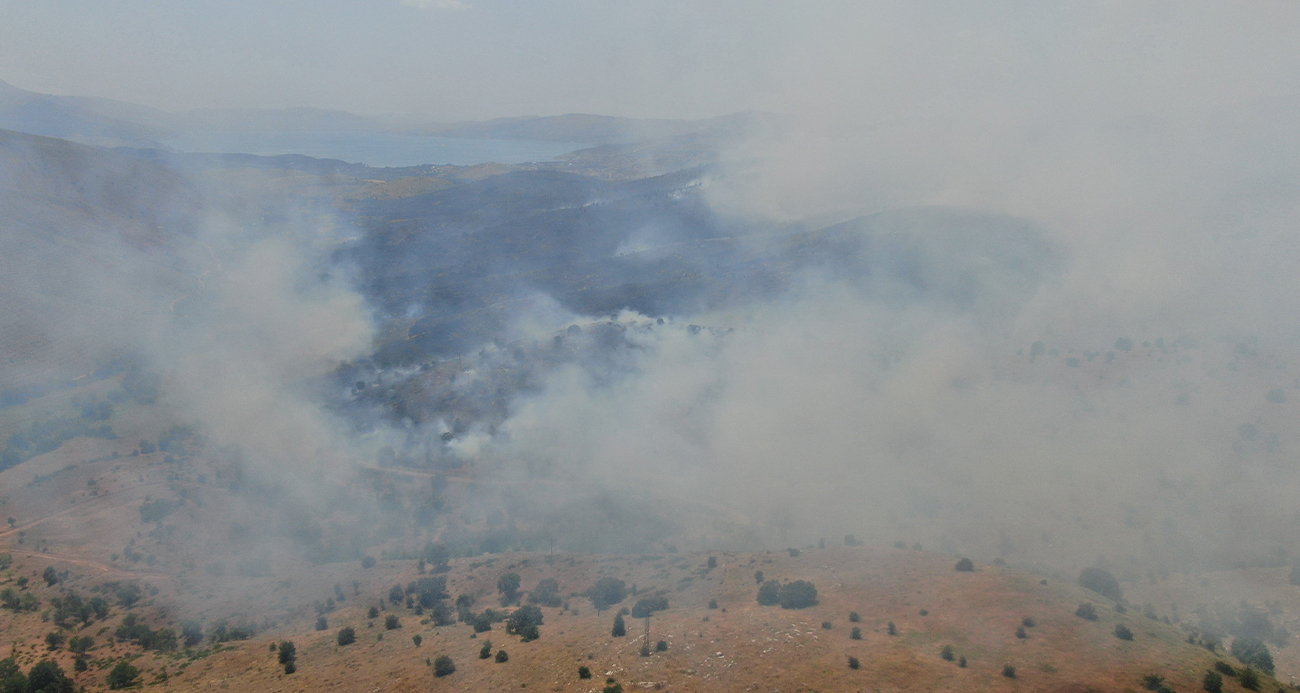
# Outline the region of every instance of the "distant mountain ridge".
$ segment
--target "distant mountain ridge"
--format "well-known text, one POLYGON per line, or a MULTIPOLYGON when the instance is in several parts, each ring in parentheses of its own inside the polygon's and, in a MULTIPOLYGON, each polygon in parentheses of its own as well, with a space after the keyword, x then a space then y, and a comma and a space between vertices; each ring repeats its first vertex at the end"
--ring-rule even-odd
POLYGON ((61 138, 94 145, 164 148, 161 142, 184 132, 227 131, 273 132, 332 131, 390 132, 454 138, 552 141, 612 145, 702 136, 711 138, 741 134, 777 122, 774 114, 745 112, 698 120, 642 119, 577 113, 551 116, 527 116, 447 123, 431 122, 412 126, 413 118, 368 117, 338 110, 304 107, 276 109, 256 108, 200 109, 177 113, 131 103, 95 97, 59 96, 29 91, 0 81, 0 129, 61 138))

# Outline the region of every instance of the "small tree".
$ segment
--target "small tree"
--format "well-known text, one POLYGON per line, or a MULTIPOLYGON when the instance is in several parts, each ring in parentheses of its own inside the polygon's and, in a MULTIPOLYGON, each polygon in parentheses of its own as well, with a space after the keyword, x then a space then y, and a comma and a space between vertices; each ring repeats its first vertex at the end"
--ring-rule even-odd
POLYGON ((292 641, 284 640, 279 645, 278 660, 283 665, 286 674, 291 674, 296 672, 296 647, 292 641))
POLYGON ((1291 570, 1289 576, 1289 583, 1292 585, 1300 585, 1300 564, 1296 564, 1291 570))
POLYGON ((661 652, 666 652, 669 648, 668 643, 664 640, 659 640, 656 644, 656 651, 661 652))
POLYGON ((1032 628, 1036 626, 1036 622, 1034 618, 1030 616, 1025 616, 1022 620, 1022 625, 1028 628, 1032 628))
POLYGON ((502 595, 501 602, 503 606, 515 603, 519 598, 519 589, 521 582, 520 576, 516 573, 511 572, 500 576, 497 582, 497 586, 498 592, 502 595))
POLYGON ((763 571, 759 570, 754 573, 756 584, 760 585, 764 583, 764 575, 763 571))
POLYGON ((1015 637, 1019 639, 1028 639, 1028 635, 1027 632, 1023 626, 1017 628, 1015 632, 1015 637))
POLYGON ((349 645, 354 643, 356 638, 354 627, 343 627, 338 633, 337 638, 338 645, 343 646, 349 645))
POLYGON ((950 645, 945 645, 941 651, 941 658, 946 661, 953 661, 955 657, 955 653, 953 647, 950 645))
POLYGON ((495 657, 495 663, 503 663, 507 662, 509 658, 507 652, 503 649, 498 651, 495 657))
POLYGON ((1233 656, 1249 666, 1255 667, 1267 674, 1272 675, 1274 670, 1274 663, 1269 650, 1263 641, 1258 638, 1235 638, 1231 646, 1231 652, 1233 656))
POLYGON ((849 622, 856 623, 860 622, 860 617, 857 611, 851 611, 848 616, 849 622))
POLYGON ((59 582, 59 578, 58 573, 53 566, 49 566, 42 572, 42 578, 46 581, 47 585, 51 587, 59 582))
POLYGON ((779 582, 775 580, 770 580, 762 583, 758 591, 757 600, 760 605, 768 606, 775 605, 780 603, 781 586, 779 582))
POLYGON ((374 606, 370 606, 367 613, 368 618, 373 619, 378 617, 379 613, 379 609, 374 606))
POLYGON ((449 656, 443 655, 435 659, 434 664, 434 670, 435 676, 440 677, 447 676, 455 672, 456 668, 452 659, 449 656))
POLYGON ((717 558, 714 556, 709 556, 707 560, 707 569, 711 570, 716 568, 718 564, 717 558))
POLYGON ((960 668, 967 668, 967 660, 964 655, 959 658, 958 664, 960 668))
POLYGON ((423 638, 421 634, 415 634, 412 638, 415 647, 421 647, 423 640, 423 638))
POLYGON ((718 603, 716 599, 711 599, 708 605, 708 608, 712 610, 718 608, 718 603))
POLYGON ((781 608, 787 609, 799 609, 811 607, 817 604, 817 591, 813 583, 802 580, 798 580, 781 586, 779 594, 781 608))
POLYGON ((1134 636, 1131 630, 1122 624, 1117 624, 1114 633, 1116 637, 1122 640, 1130 641, 1133 640, 1134 636))
POLYGON ((1142 686, 1148 690, 1157 691, 1164 687, 1164 678, 1156 674, 1148 674, 1142 678, 1142 686))
POLYGON ((855 670, 860 669, 860 662, 857 658, 852 656, 848 656, 848 665, 850 669, 855 670))
POLYGON ((62 644, 64 640, 64 637, 62 633, 56 630, 49 632, 45 638, 48 649, 51 651, 57 650, 62 644))
MULTIPOLYGON (((117 690, 134 687, 138 682, 140 670, 126 661, 121 661, 111 670, 106 680, 110 689, 117 690)), ((34 671, 30 683, 32 691, 43 690, 58 690, 47 688, 36 688, 34 671)))
POLYGON ((1078 609, 1075 611, 1076 615, 1087 620, 1094 621, 1098 620, 1098 616, 1094 607, 1091 603, 1086 602, 1079 605, 1078 609))
POLYGON ((492 644, 490 640, 485 640, 479 652, 479 659, 487 659, 491 657, 492 644))
POLYGON ((1116 601, 1122 600, 1123 594, 1117 579, 1109 572, 1099 567, 1092 567, 1082 570, 1079 579, 1079 584, 1084 587, 1116 601))
POLYGON ((893 621, 889 621, 887 625, 887 631, 889 635, 893 636, 897 635, 897 629, 893 621))
POLYGON ((363 569, 368 569, 374 567, 376 564, 376 559, 370 556, 366 556, 361 560, 361 565, 363 569))
POLYGON ((861 627, 853 627, 850 633, 850 638, 854 640, 862 640, 861 627))
POLYGON ((580 679, 588 679, 592 678, 592 673, 589 667, 585 666, 580 666, 578 670, 578 675, 580 679))
POLYGON ((963 557, 955 564, 955 570, 959 572, 974 572, 975 567, 971 559, 963 557))
POLYGON ((385 618, 384 626, 386 630, 393 630, 401 627, 400 618, 395 614, 388 614, 385 618))
POLYGON ((627 591, 624 581, 610 577, 605 577, 597 581, 592 587, 588 589, 587 594, 591 600, 594 607, 599 611, 621 602, 627 597, 627 591))
POLYGON ((323 614, 317 618, 315 626, 315 630, 319 631, 328 630, 328 622, 327 618, 323 614))
POLYGON ((1238 681, 1243 688, 1254 691, 1259 690, 1260 682, 1259 673, 1249 666, 1239 672, 1237 677, 1238 681))
POLYGON ((1009 664, 1005 664, 1002 670, 1002 676, 1009 678, 1016 678, 1016 667, 1009 664))
POLYGON ((622 613, 616 615, 611 633, 613 637, 622 637, 626 636, 626 628, 622 613))
POLYGON ((1223 680, 1220 674, 1212 670, 1207 670, 1203 678, 1203 689, 1211 693, 1221 693, 1223 685, 1223 680))

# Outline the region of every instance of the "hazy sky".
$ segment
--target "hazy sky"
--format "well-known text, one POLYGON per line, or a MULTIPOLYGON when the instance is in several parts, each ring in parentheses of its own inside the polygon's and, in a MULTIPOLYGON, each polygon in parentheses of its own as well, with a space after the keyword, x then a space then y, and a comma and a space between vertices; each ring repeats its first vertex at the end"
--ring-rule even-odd
POLYGON ((1084 108, 1110 115, 1222 103, 1297 91, 1300 3, 1284 0, 1222 5, 1148 0, 1128 2, 887 2, 728 0, 124 0, 0 0, 0 79, 37 91, 111 97, 164 108, 318 106, 364 113, 419 112, 445 118, 583 112, 646 116, 700 117, 747 109, 784 110, 806 107, 882 117, 939 112, 1016 113, 1050 117, 1084 108))

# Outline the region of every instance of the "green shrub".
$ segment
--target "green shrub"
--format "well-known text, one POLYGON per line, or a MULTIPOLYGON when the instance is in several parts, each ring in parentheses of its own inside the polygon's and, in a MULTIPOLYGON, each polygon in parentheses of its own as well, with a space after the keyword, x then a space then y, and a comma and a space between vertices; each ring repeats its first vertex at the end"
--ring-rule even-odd
POLYGON ((1028 637, 1027 632, 1023 626, 1017 628, 1015 632, 1015 637, 1019 639, 1027 639, 1028 637))
POLYGON ((964 655, 959 658, 958 666, 962 668, 966 668, 968 663, 966 658, 964 655))
POLYGON ((1119 639, 1129 641, 1133 640, 1134 636, 1131 630, 1123 624, 1117 624, 1114 631, 1115 636, 1119 639))
POLYGON ((1231 665, 1226 662, 1220 661, 1215 662, 1215 670, 1218 672, 1231 677, 1237 677, 1237 672, 1231 665))
POLYGON ((479 652, 479 659, 487 659, 491 657, 492 644, 490 640, 485 640, 479 652))
POLYGON ((341 629, 337 635, 337 639, 338 645, 343 646, 349 645, 355 643, 355 632, 354 628, 349 626, 341 629))
POLYGON ((784 609, 799 609, 811 607, 817 604, 817 591, 813 583, 802 580, 798 580, 781 586, 779 594, 780 605, 784 609))
POLYGON ((656 651, 661 652, 667 652, 669 647, 668 644, 665 640, 659 640, 656 645, 656 651))
POLYGON ((946 661, 953 661, 955 657, 955 653, 953 647, 950 645, 945 645, 941 651, 941 658, 946 661))
POLYGON ((1164 678, 1155 674, 1148 674, 1142 678, 1142 686, 1148 690, 1157 691, 1164 687, 1164 678))
POLYGON ((1099 618, 1094 606, 1090 603, 1086 602, 1079 605, 1078 609, 1076 610, 1075 615, 1090 621, 1095 621, 1099 618))
POLYGON ((975 567, 971 559, 962 557, 955 565, 955 570, 959 572, 974 572, 975 567))
POLYGON ((508 661, 508 653, 503 649, 498 651, 495 657, 495 663, 503 663, 508 661))
POLYGON ((759 588, 757 596, 757 602, 761 605, 768 606, 775 605, 780 603, 780 596, 781 586, 779 582, 775 580, 770 580, 763 583, 759 588))
POLYGON ((598 610, 603 610, 615 604, 621 603, 627 596, 626 584, 621 580, 610 577, 605 577, 597 581, 586 593, 591 600, 594 607, 598 610))
POLYGON ((829 621, 823 621, 821 625, 823 629, 825 629, 829 630, 833 628, 833 624, 829 621))
POLYGON ((315 626, 315 630, 319 631, 328 630, 328 622, 327 618, 323 614, 317 618, 315 626))
POLYGON ((1203 689, 1211 693, 1221 693, 1223 685, 1223 680, 1220 674, 1212 670, 1207 670, 1203 678, 1203 689))
POLYGON ((887 633, 892 636, 897 635, 897 629, 894 622, 890 621, 887 625, 887 633))
POLYGON ((1009 678, 1016 678, 1016 667, 1009 664, 1005 664, 1002 670, 1002 676, 1009 678))
POLYGON ((860 668, 860 663, 857 658, 852 656, 848 656, 848 665, 850 669, 856 670, 860 668))
POLYGON ((854 640, 862 640, 861 629, 858 627, 853 627, 850 633, 850 638, 854 640))
POLYGON ((850 622, 855 623, 860 622, 860 615, 855 611, 849 612, 848 618, 850 622))
POLYGON ((540 637, 539 626, 543 624, 544 618, 540 608, 534 605, 528 605, 515 610, 506 620, 506 633, 520 635, 523 642, 529 642, 540 637))
POLYGON ((626 629, 623 616, 621 613, 616 615, 611 633, 613 637, 622 637, 626 636, 626 629))
POLYGON ((435 676, 440 677, 447 676, 455 672, 456 668, 452 659, 449 656, 443 655, 435 659, 434 664, 434 670, 435 676))
MULTIPOLYGON (((138 683, 140 670, 126 661, 120 661, 110 672, 106 680, 110 689, 116 690, 134 687, 138 683)), ((33 691, 49 689, 45 687, 37 688, 34 670, 30 685, 33 691)))
POLYGON ((395 614, 388 614, 385 618, 384 625, 386 630, 393 630, 401 627, 400 618, 395 614))
POLYGON ((1241 686, 1248 690, 1259 690, 1260 682, 1259 674, 1252 667, 1248 667, 1240 671, 1237 678, 1241 686))
POLYGON ((1258 638, 1235 638, 1231 646, 1231 652, 1234 657, 1246 664, 1257 668, 1267 674, 1272 675, 1274 670, 1274 663, 1270 652, 1264 642, 1258 638))
POLYGON ((1029 616, 1025 616, 1022 620, 1022 625, 1028 628, 1032 628, 1036 626, 1036 622, 1034 618, 1029 616))
POLYGON ((586 666, 580 666, 578 670, 578 675, 580 679, 588 679, 592 678, 592 674, 590 669, 586 666))

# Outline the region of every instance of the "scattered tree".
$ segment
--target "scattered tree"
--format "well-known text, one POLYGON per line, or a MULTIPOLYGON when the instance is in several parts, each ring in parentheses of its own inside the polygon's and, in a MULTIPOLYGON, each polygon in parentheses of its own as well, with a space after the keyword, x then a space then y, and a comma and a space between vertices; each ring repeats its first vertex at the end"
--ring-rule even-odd
POLYGON ((616 615, 611 633, 613 637, 622 637, 626 636, 626 628, 622 613, 616 615))
POLYGON ((853 627, 850 633, 850 638, 854 640, 862 640, 861 627, 853 627))
POLYGON ((857 658, 852 656, 848 656, 848 665, 850 669, 856 670, 860 668, 860 662, 857 658))
POLYGON ((376 565, 376 561, 373 557, 369 556, 365 556, 361 561, 361 565, 363 569, 368 569, 373 567, 376 565))
POLYGON ((780 602, 781 584, 776 580, 770 580, 761 584, 757 596, 757 602, 761 605, 767 606, 779 604, 780 602))
POLYGON ((707 562, 707 569, 711 570, 716 568, 718 564, 717 558, 714 556, 709 556, 707 562))
MULTIPOLYGON (((140 670, 126 661, 120 661, 110 672, 106 680, 110 689, 117 690, 134 687, 139 681, 140 670)), ((33 691, 51 690, 47 688, 37 688, 35 670, 33 670, 30 684, 33 691)), ((71 685, 67 689, 71 691, 71 685)))
POLYGON ((1076 615, 1087 620, 1094 621, 1099 620, 1094 606, 1090 603, 1086 602, 1081 604, 1080 604, 1076 611, 1076 615))
POLYGON ((967 668, 967 660, 964 655, 960 656, 958 664, 960 668, 967 668))
POLYGON ((328 630, 328 622, 327 618, 323 614, 316 619, 315 629, 319 631, 328 630))
POLYGON ((946 661, 953 661, 955 657, 955 653, 953 647, 950 645, 945 645, 941 651, 941 658, 946 661))
POLYGON ((973 561, 971 559, 963 557, 955 564, 955 570, 959 572, 974 572, 975 568, 973 561))
POLYGON ((497 582, 497 586, 498 592, 502 595, 501 602, 503 606, 515 603, 519 598, 519 589, 521 582, 520 576, 516 573, 511 572, 500 576, 497 582))
POLYGON ((284 667, 285 674, 291 674, 296 672, 296 647, 292 641, 285 640, 279 644, 278 653, 278 660, 284 667))
POLYGON ((855 611, 851 611, 848 616, 850 622, 856 623, 860 622, 860 618, 859 614, 855 611))
POLYGON ((337 638, 338 645, 343 646, 349 645, 354 643, 356 638, 354 627, 343 627, 338 633, 337 638))
POLYGON ((378 617, 379 613, 379 609, 375 606, 371 606, 368 610, 367 614, 368 618, 373 619, 378 617))
POLYGON ((756 584, 760 585, 764 583, 764 575, 763 571, 759 570, 754 573, 756 584))
POLYGON ((443 655, 435 659, 434 664, 434 670, 435 676, 440 677, 447 676, 455 672, 456 668, 452 659, 449 656, 443 655))
POLYGON ((1148 690, 1158 691, 1164 687, 1164 678, 1156 674, 1148 674, 1142 678, 1142 686, 1148 690))
POLYGON ((817 604, 817 591, 813 583, 801 579, 781 586, 780 591, 780 606, 785 609, 799 609, 811 607, 817 604))
POLYGON ((708 605, 708 608, 712 610, 713 609, 717 609, 718 607, 718 603, 716 599, 711 599, 708 605))
POLYGON ((491 657, 492 644, 490 640, 485 640, 479 652, 479 659, 487 659, 491 657))
POLYGON ((1034 618, 1030 616, 1025 616, 1022 620, 1022 625, 1028 628, 1032 628, 1036 626, 1036 622, 1034 618))
POLYGON ((56 630, 48 633, 45 639, 48 649, 51 651, 57 650, 62 644, 64 640, 64 637, 62 633, 56 630))
POLYGON ((1079 584, 1084 587, 1116 601, 1123 600, 1123 594, 1117 579, 1109 572, 1099 567, 1092 567, 1082 570, 1079 579, 1079 584))
POLYGON ((1259 674, 1253 668, 1249 666, 1239 672, 1237 679, 1241 686, 1246 689, 1254 691, 1259 690, 1260 682, 1259 674))
POLYGON ((1015 632, 1015 637, 1019 639, 1027 639, 1028 637, 1027 632, 1023 626, 1017 628, 1015 632))
POLYGON ((1220 674, 1212 670, 1207 670, 1203 678, 1203 689, 1211 693, 1221 693, 1223 685, 1223 680, 1220 674))
POLYGON ((1230 677, 1237 677, 1237 672, 1231 665, 1226 662, 1220 661, 1215 662, 1215 670, 1230 677))
POLYGON ((59 582, 59 574, 53 566, 49 566, 42 572, 42 578, 46 581, 47 585, 51 587, 59 582))
POLYGON ((395 614, 389 614, 385 617, 384 626, 386 630, 393 630, 401 627, 400 618, 395 614))
POLYGON ((1129 641, 1133 640, 1134 636, 1131 630, 1123 624, 1117 624, 1114 631, 1115 636, 1119 639, 1129 641))
POLYGON ((1233 656, 1247 665, 1257 668, 1267 674, 1272 675, 1274 670, 1274 663, 1269 650, 1263 641, 1258 638, 1235 638, 1231 646, 1231 652, 1233 656))
POLYGON ((599 611, 622 602, 627 596, 627 590, 624 581, 610 577, 600 578, 586 593, 591 600, 594 607, 599 611))
POLYGON ((423 638, 421 634, 415 634, 412 638, 415 647, 421 647, 423 640, 423 638))
POLYGON ((559 593, 559 586, 558 581, 552 578, 547 578, 539 581, 536 587, 529 595, 529 602, 553 608, 561 606, 563 601, 559 593))
POLYGON ((504 663, 508 661, 508 653, 503 649, 498 651, 495 657, 495 663, 504 663))
POLYGON ((825 629, 829 630, 833 628, 833 626, 832 622, 828 621, 823 621, 821 625, 823 629, 825 629))
POLYGON ((656 645, 656 651, 661 652, 666 652, 668 649, 668 643, 664 640, 659 640, 656 645))
POLYGON ((592 678, 592 674, 590 669, 586 666, 580 666, 578 670, 578 675, 580 679, 588 679, 592 678))
POLYGON ((1002 676, 1009 678, 1016 678, 1016 667, 1009 664, 1005 664, 1002 670, 1002 676))
POLYGON ((889 635, 893 636, 897 635, 897 629, 893 621, 889 621, 887 625, 887 631, 889 635))

